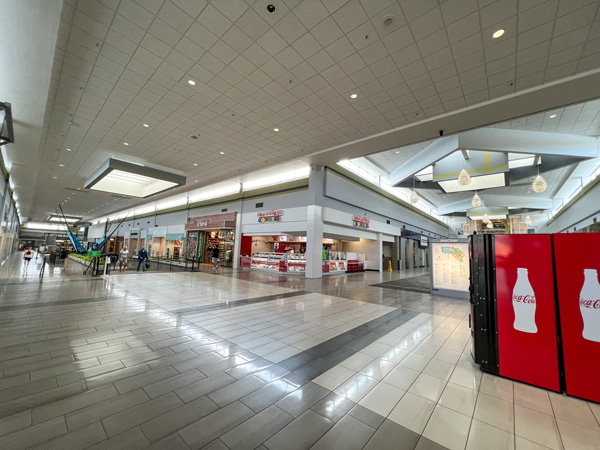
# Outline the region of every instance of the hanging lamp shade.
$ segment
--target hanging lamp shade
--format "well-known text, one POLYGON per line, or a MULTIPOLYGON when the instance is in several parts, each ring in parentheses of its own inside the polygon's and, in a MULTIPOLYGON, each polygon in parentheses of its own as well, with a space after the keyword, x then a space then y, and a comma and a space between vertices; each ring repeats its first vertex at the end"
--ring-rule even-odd
POLYGON ((539 175, 537 176, 536 176, 532 184, 532 188, 536 193, 540 193, 544 192, 547 188, 547 183, 545 179, 540 175, 539 175))
POLYGON ((493 228, 493 224, 491 221, 487 223, 486 227, 489 229, 493 228))
POLYGON ((452 227, 456 227, 456 221, 453 219, 452 218, 451 225, 452 227))
POLYGON ((477 208, 481 206, 482 202, 481 198, 479 197, 477 193, 476 192, 474 196, 472 199, 472 206, 475 208, 477 208))
POLYGON ((532 224, 532 220, 530 216, 528 216, 525 218, 525 222, 528 226, 532 224))
POLYGON ((471 182, 471 175, 464 169, 463 168, 458 175, 458 184, 461 186, 467 186, 472 183, 471 182))
POLYGON ((413 190, 409 198, 410 202, 413 204, 419 203, 418 202, 420 198, 417 192, 413 190))
POLYGON ((482 219, 483 222, 486 223, 490 222, 490 220, 488 215, 487 213, 485 214, 484 215, 482 219))

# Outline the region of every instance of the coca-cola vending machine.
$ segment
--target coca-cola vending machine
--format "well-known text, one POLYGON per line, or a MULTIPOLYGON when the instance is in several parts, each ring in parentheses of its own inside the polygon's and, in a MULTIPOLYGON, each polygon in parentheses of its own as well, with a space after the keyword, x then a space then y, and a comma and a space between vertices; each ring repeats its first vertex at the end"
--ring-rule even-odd
POLYGON ((560 390, 559 365, 551 235, 474 235, 471 241, 471 289, 472 352, 476 362, 485 370, 509 378, 556 391, 560 390))
POLYGON ((562 348, 566 386, 566 393, 593 401, 600 402, 600 332, 600 284, 597 276, 600 271, 600 234, 595 233, 575 234, 575 233, 553 235, 557 290, 558 290, 559 317, 562 340, 562 348))

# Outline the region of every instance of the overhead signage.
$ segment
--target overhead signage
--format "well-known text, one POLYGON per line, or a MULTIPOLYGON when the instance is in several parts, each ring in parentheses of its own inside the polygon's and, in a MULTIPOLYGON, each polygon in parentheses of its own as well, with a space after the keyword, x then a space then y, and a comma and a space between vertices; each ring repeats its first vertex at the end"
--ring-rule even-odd
POLYGON ((428 245, 428 237, 426 236, 421 236, 420 239, 420 246, 423 247, 427 247, 428 245))
POLYGON ((368 218, 355 215, 354 215, 352 219, 353 221, 353 226, 367 229, 369 228, 370 220, 368 218))
POLYGON ((166 228, 162 229, 157 229, 153 231, 153 237, 162 237, 166 236, 167 232, 166 228))
POLYGON ((273 210, 269 211, 257 212, 258 221, 259 223, 272 222, 279 222, 281 219, 282 214, 283 216, 283 211, 281 210, 273 210))

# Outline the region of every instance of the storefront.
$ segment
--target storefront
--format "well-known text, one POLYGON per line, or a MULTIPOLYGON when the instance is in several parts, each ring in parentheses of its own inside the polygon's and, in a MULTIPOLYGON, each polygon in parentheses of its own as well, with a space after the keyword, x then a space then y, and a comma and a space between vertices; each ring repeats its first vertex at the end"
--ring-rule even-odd
POLYGON ((236 219, 237 213, 233 212, 208 216, 189 218, 185 226, 185 235, 182 243, 183 253, 188 260, 202 263, 209 262, 214 249, 218 249, 221 265, 228 267, 233 265, 235 238, 236 219))

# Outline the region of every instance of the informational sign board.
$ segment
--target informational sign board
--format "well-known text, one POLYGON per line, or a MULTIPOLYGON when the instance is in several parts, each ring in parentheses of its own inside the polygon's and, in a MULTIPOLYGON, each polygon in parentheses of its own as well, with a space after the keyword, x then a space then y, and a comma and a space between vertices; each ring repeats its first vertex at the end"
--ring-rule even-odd
POLYGON ((469 299, 469 278, 470 274, 469 245, 467 240, 451 239, 431 239, 429 243, 431 267, 431 294, 469 299))

